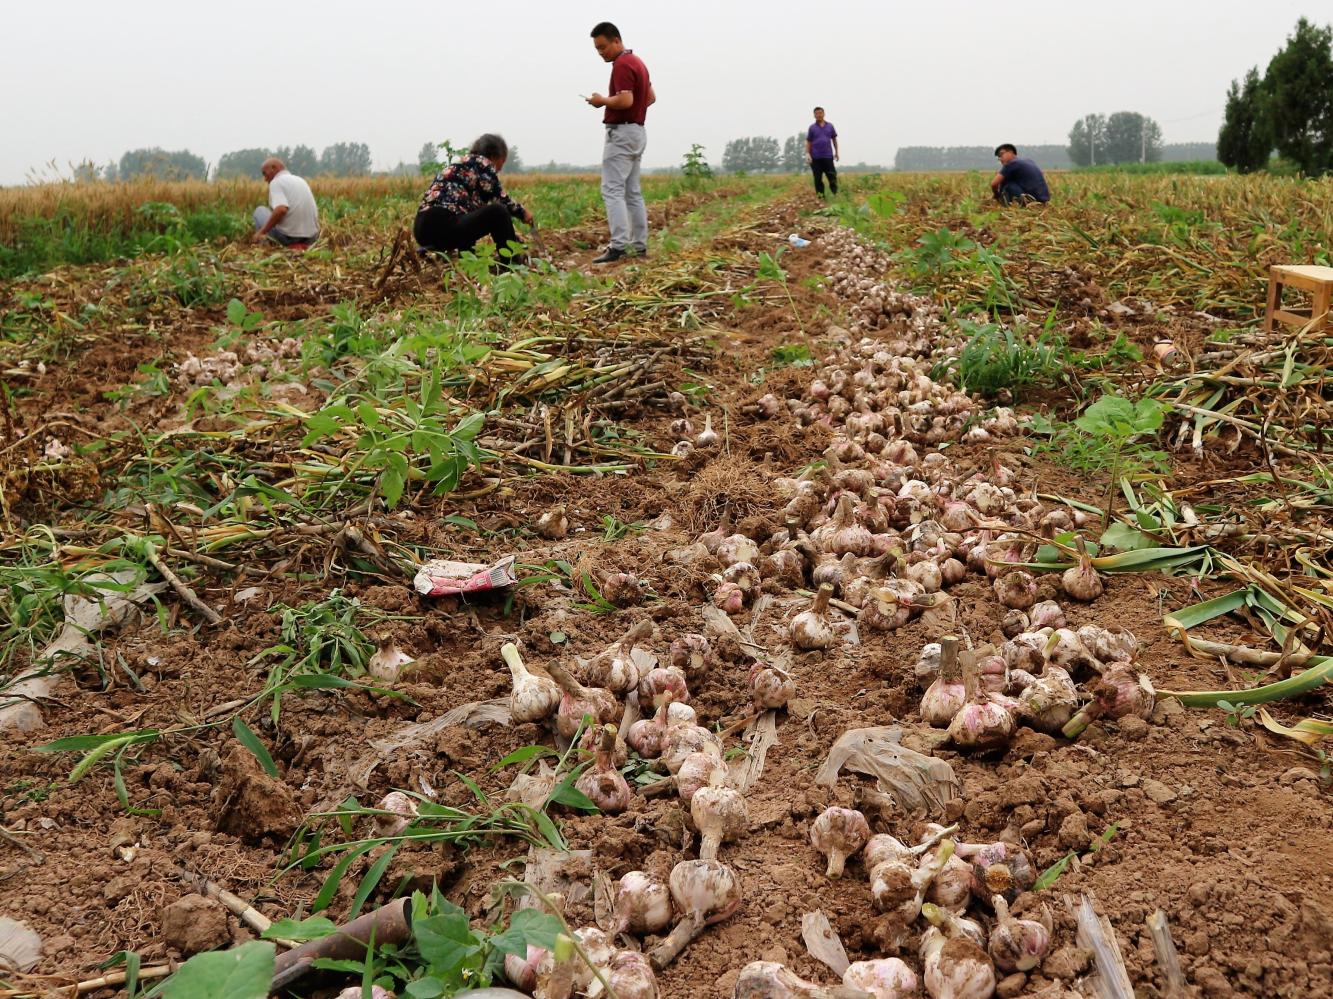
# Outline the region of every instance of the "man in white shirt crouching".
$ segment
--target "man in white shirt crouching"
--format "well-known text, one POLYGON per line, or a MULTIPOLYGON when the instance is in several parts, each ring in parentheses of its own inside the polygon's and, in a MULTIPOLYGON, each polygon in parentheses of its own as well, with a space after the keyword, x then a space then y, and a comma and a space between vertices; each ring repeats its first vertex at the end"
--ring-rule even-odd
POLYGON ((268 183, 268 206, 258 206, 254 212, 255 231, 252 242, 271 239, 285 246, 313 243, 319 236, 317 206, 309 185, 304 179, 289 172, 283 162, 275 157, 270 157, 261 165, 261 172, 268 183))

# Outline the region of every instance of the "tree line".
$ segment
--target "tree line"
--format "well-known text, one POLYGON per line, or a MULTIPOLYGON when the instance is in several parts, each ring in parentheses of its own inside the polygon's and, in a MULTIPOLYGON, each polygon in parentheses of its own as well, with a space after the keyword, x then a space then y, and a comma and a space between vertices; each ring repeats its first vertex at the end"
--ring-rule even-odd
MULTIPOLYGON (((992 170, 997 166, 993 146, 972 145, 943 147, 911 146, 900 147, 895 156, 894 169, 901 171, 939 171, 992 170)), ((1156 148, 1157 159, 1164 162, 1209 161, 1216 159, 1216 145, 1210 142, 1160 143, 1156 148)), ((1041 144, 1028 145, 1017 143, 1020 154, 1032 159, 1044 168, 1057 169, 1070 169, 1081 164, 1071 158, 1069 145, 1041 144)), ((1110 162, 1102 146, 1098 146, 1098 163, 1110 162)))
POLYGON ((1310 177, 1333 172, 1333 26, 1318 27, 1302 17, 1282 48, 1272 58, 1261 76, 1257 66, 1251 68, 1241 81, 1233 80, 1228 91, 1223 123, 1218 137, 1218 155, 1222 162, 1242 173, 1269 168, 1274 150, 1286 162, 1310 177))
POLYGON ((1107 115, 1096 113, 1086 115, 1075 122, 1069 133, 1068 157, 1077 166, 1159 162, 1162 152, 1162 134, 1160 126, 1152 118, 1137 112, 1121 111, 1107 115))
MULTIPOLYGON (((293 173, 302 176, 360 176, 373 174, 370 146, 362 142, 338 142, 327 146, 319 152, 309 145, 246 148, 223 153, 213 167, 202 157, 188 150, 167 150, 157 147, 128 150, 117 160, 101 166, 87 161, 74 167, 74 179, 79 182, 130 180, 145 178, 176 181, 259 177, 261 164, 271 155, 280 158, 293 173)), ((422 171, 423 164, 399 163, 386 173, 415 175, 422 171)), ((422 150, 423 157, 429 148, 432 158, 443 144, 427 143, 422 150)), ((515 156, 506 167, 513 170, 515 156)))

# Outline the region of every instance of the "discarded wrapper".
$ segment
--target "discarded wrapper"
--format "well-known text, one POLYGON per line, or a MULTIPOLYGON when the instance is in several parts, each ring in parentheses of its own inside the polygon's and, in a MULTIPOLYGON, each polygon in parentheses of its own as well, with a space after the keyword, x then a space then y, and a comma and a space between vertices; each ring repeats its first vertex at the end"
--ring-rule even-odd
POLYGON ((506 587, 518 581, 514 568, 516 556, 508 555, 491 565, 435 560, 429 561, 420 567, 414 579, 414 588, 424 596, 431 597, 477 592, 506 587))

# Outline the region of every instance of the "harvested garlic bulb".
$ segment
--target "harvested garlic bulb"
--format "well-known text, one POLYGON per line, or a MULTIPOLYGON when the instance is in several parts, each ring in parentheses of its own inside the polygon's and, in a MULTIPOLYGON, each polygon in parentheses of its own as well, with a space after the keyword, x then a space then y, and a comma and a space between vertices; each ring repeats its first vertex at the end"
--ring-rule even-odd
POLYGON ((958 660, 958 638, 946 635, 939 644, 940 651, 938 676, 923 693, 920 707, 922 719, 935 728, 947 728, 966 702, 967 698, 966 690, 958 660))
POLYGON ((705 751, 692 753, 685 757, 675 776, 678 794, 684 804, 689 804, 697 790, 710 785, 715 782, 715 773, 720 771, 725 777, 725 767, 715 753, 705 751))
POLYGON ((741 613, 745 605, 745 591, 735 583, 723 581, 718 586, 713 595, 713 605, 729 615, 735 615, 741 613))
POLYGON ((1090 602, 1102 595, 1104 587, 1100 578, 1092 564, 1081 536, 1078 541, 1079 564, 1067 570, 1062 574, 1061 581, 1062 588, 1070 597, 1083 602, 1090 602))
POLYGON ((1118 662, 1111 665, 1093 688, 1093 700, 1083 707, 1061 730, 1067 738, 1077 738, 1095 718, 1104 717, 1114 720, 1131 715, 1142 718, 1150 717, 1155 702, 1155 691, 1150 681, 1125 663, 1118 662))
POLYGON ((608 724, 603 727, 601 744, 597 753, 594 764, 579 777, 575 784, 576 789, 586 795, 604 814, 619 814, 627 809, 632 799, 632 794, 625 778, 614 766, 613 759, 616 743, 616 726, 608 724))
POLYGON ((1035 730, 1051 734, 1059 734, 1078 709, 1078 692, 1068 673, 1058 666, 1048 665, 1042 674, 1026 687, 1019 696, 1020 717, 1035 730))
POLYGON ((669 878, 671 894, 681 918, 672 930, 649 955, 653 967, 659 970, 669 965, 705 927, 728 918, 739 906, 742 896, 740 883, 732 869, 714 860, 693 860, 676 863, 669 878))
POLYGON ((846 860, 864 847, 870 838, 870 830, 866 818, 860 811, 841 807, 830 807, 820 814, 811 826, 810 835, 812 844, 828 858, 826 876, 830 878, 841 878, 846 860))
POLYGON ((718 444, 719 440, 718 434, 714 431, 711 421, 711 414, 705 414, 705 425, 703 430, 696 436, 695 441, 696 445, 702 448, 709 448, 714 447, 718 444))
POLYGON ((734 999, 866 999, 867 992, 860 988, 843 985, 828 987, 802 979, 788 968, 776 962, 756 961, 745 966, 741 971, 732 995, 734 999))
POLYGON ((891 957, 882 959, 857 962, 849 965, 842 978, 843 986, 867 991, 876 999, 916 999, 919 995, 919 983, 917 975, 905 962, 897 958, 891 957))
POLYGON ((803 651, 824 650, 829 648, 835 640, 835 635, 827 617, 828 602, 832 595, 832 588, 826 584, 821 586, 814 599, 811 609, 798 614, 793 620, 791 626, 791 638, 794 645, 803 651))
POLYGON ((537 518, 535 525, 536 531, 540 536, 549 540, 558 540, 563 539, 568 535, 569 523, 564 504, 560 504, 553 507, 548 511, 537 518))
POLYGON ((724 538, 719 544, 716 551, 716 556, 723 566, 730 567, 740 563, 753 565, 759 561, 761 553, 758 545, 748 537, 742 534, 733 534, 724 538))
POLYGON ((648 958, 638 951, 624 950, 616 953, 611 960, 607 977, 613 994, 619 999, 658 999, 659 993, 657 982, 648 958))
POLYGON ((1005 747, 1012 739, 1017 727, 1013 712, 999 696, 988 693, 980 686, 976 662, 969 661, 964 664, 964 682, 967 696, 965 702, 948 725, 948 733, 951 740, 959 749, 982 752, 1005 747))
POLYGON ((638 694, 641 703, 653 703, 665 693, 671 692, 673 703, 686 704, 690 699, 688 685, 684 673, 675 667, 662 667, 658 666, 640 675, 638 687, 638 694))
POLYGON ((707 672, 712 665, 713 659, 710 643, 704 635, 693 633, 686 633, 672 642, 668 660, 672 666, 683 671, 688 678, 695 678, 707 672))
POLYGON ((740 792, 724 785, 725 771, 720 767, 710 774, 710 783, 694 792, 690 800, 691 817, 701 836, 699 854, 700 860, 715 860, 721 843, 737 839, 748 830, 749 820, 744 798, 740 792))
POLYGON ((616 572, 608 575, 604 578, 601 589, 601 596, 608 602, 618 607, 626 607, 638 604, 643 598, 642 584, 635 574, 624 572, 616 572))
MULTIPOLYGON (((948 924, 944 931, 934 924, 922 938, 921 951, 926 989, 932 999, 987 999, 994 994, 996 983, 994 968, 984 950, 967 935, 948 936, 955 931, 955 924, 948 924)), ((929 920, 932 910, 924 910, 929 920)))
POLYGON ((795 694, 795 685, 789 673, 777 666, 766 666, 760 663, 755 663, 750 670, 750 684, 754 706, 759 711, 779 709, 785 707, 788 701, 795 694))
POLYGON ((563 693, 556 715, 556 732, 567 740, 573 740, 583 723, 584 716, 592 716, 592 724, 603 724, 611 722, 622 714, 619 703, 611 692, 603 688, 585 687, 561 667, 553 663, 548 666, 548 671, 563 693))
POLYGON ((630 871, 621 877, 618 883, 616 900, 609 932, 614 937, 627 931, 639 934, 658 933, 670 924, 672 913, 671 895, 668 886, 641 871, 630 871))
POLYGON ((997 598, 1002 605, 1008 608, 1026 610, 1036 604, 1037 582, 1028 572, 1016 570, 994 579, 993 588, 997 598))
POLYGON ((510 670, 512 678, 512 687, 509 703, 511 719, 516 722, 536 722, 546 719, 556 712, 562 701, 561 689, 551 680, 536 676, 527 670, 514 643, 506 643, 501 650, 502 657, 510 670))
POLYGON ((669 712, 672 696, 669 691, 660 696, 656 701, 658 705, 657 711, 651 718, 639 719, 631 724, 626 736, 626 742, 643 759, 653 759, 660 756, 668 725, 669 712))
POLYGON ((722 744, 715 734, 707 729, 697 725, 686 724, 674 725, 668 724, 667 731, 663 739, 660 758, 667 771, 674 776, 678 773, 686 758, 694 752, 710 752, 721 762, 722 756, 722 744))
POLYGON ((997 895, 991 900, 996 916, 996 922, 991 931, 988 952, 997 967, 1007 972, 1032 970, 1038 966, 1049 948, 1052 934, 1052 928, 1049 910, 1044 911, 1044 921, 1040 922, 1027 919, 1019 919, 1010 915, 1007 902, 1002 896, 997 895))
POLYGON ((393 837, 402 833, 419 814, 416 800, 403 791, 392 791, 384 796, 378 805, 378 810, 389 814, 376 816, 374 820, 374 835, 378 837, 393 837))

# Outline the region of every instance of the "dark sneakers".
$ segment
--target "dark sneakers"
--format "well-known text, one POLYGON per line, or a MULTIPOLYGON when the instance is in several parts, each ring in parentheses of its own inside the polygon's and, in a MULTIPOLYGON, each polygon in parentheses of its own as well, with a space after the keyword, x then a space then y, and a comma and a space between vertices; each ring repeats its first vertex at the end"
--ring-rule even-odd
POLYGON ((607 248, 598 256, 592 259, 592 263, 597 264, 603 264, 615 262, 624 259, 628 255, 624 249, 612 246, 607 248))

